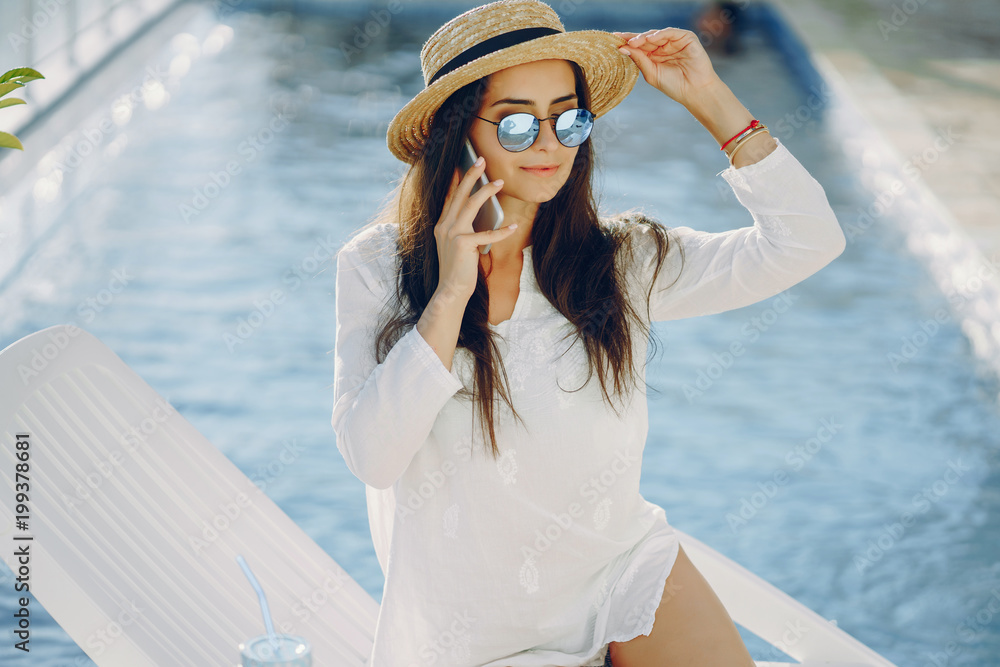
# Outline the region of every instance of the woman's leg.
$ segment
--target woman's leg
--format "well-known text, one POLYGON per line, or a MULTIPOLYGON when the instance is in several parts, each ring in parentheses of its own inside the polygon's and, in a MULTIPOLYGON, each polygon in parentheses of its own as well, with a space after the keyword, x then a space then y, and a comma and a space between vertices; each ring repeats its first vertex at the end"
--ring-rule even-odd
POLYGON ((625 642, 610 642, 609 651, 614 667, 756 667, 738 631, 721 602, 702 575, 680 547, 676 562, 667 578, 660 604, 655 613, 653 628, 649 635, 641 635, 625 642))

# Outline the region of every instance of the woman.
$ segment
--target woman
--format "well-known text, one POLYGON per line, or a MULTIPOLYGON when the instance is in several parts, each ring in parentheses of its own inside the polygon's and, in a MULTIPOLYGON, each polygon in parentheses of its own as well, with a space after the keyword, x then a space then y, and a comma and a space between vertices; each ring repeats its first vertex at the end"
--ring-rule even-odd
POLYGON ((767 299, 814 273, 842 253, 846 241, 821 187, 777 140, 760 127, 716 74, 694 33, 673 28, 636 33, 566 32, 552 8, 536 0, 502 0, 467 11, 441 27, 420 51, 426 87, 398 113, 388 128, 388 147, 411 167, 378 218, 348 242, 338 255, 333 425, 338 447, 352 473, 365 482, 372 538, 386 579, 369 665, 601 666, 608 655, 616 667, 663 665, 754 665, 721 603, 681 549, 662 509, 639 495, 641 461, 648 425, 643 377, 650 322, 721 312, 767 299), (598 220, 591 194, 591 123, 627 96, 641 72, 647 82, 692 111, 734 162, 723 174, 754 219, 754 226, 713 234, 682 226, 671 230, 638 214, 598 220), (491 195, 496 195, 505 215, 500 230, 473 232, 473 217, 491 195), (466 137, 484 160, 464 174, 456 167, 466 137), (484 171, 493 182, 470 195, 473 183, 484 171))

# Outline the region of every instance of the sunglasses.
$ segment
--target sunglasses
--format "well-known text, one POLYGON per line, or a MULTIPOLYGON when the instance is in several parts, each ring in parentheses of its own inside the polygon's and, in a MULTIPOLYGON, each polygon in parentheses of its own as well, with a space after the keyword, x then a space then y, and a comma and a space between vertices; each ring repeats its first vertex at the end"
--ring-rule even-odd
MULTIPOLYGON (((530 147, 537 139, 540 129, 540 119, 525 111, 504 116, 500 121, 492 121, 478 116, 474 117, 497 126, 497 136, 501 146, 511 152, 521 152, 530 147)), ((556 117, 554 123, 554 131, 559 142, 563 145, 570 148, 579 146, 588 138, 593 128, 594 116, 590 111, 580 108, 574 108, 563 112, 556 117)))

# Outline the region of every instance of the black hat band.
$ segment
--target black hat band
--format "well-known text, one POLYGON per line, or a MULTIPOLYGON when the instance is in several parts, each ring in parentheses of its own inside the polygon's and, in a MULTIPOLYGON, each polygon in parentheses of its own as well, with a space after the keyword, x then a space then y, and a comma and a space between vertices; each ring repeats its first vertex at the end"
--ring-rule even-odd
POLYGON ((429 86, 442 76, 476 59, 505 48, 541 37, 563 32, 552 28, 540 27, 520 29, 500 34, 476 44, 462 52, 450 60, 438 70, 427 84, 429 86))

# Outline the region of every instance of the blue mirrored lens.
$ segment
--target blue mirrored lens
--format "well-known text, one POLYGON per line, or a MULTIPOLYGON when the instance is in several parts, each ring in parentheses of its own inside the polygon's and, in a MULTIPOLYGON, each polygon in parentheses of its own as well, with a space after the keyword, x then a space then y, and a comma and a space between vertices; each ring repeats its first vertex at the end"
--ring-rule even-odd
POLYGON ((558 139, 565 147, 576 147, 583 143, 589 136, 592 130, 594 117, 587 109, 573 109, 560 114, 556 121, 555 132, 558 139))
POLYGON ((498 138, 502 146, 508 150, 517 152, 527 149, 534 141, 538 133, 539 126, 536 118, 528 113, 516 113, 502 119, 498 128, 498 138))

